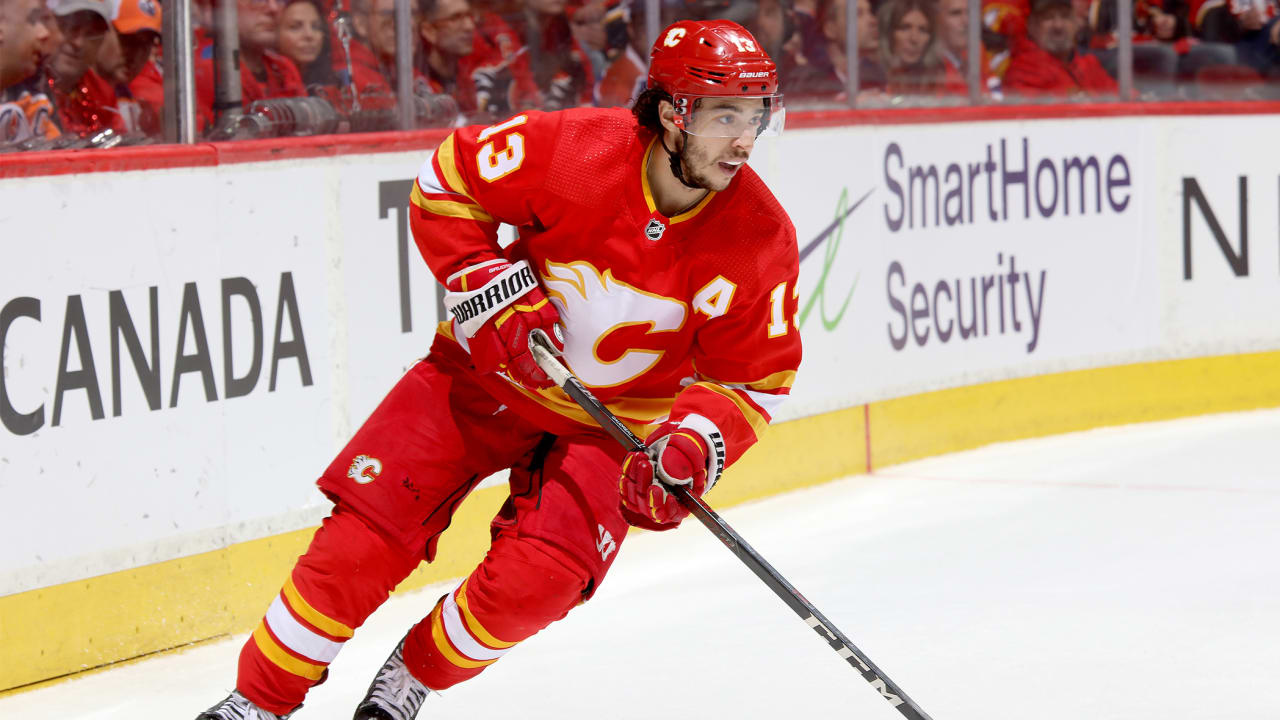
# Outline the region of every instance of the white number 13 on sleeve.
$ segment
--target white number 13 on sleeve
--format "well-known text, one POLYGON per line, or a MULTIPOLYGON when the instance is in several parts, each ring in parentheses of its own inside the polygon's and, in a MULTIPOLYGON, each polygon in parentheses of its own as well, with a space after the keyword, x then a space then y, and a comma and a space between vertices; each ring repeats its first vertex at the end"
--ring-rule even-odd
MULTIPOLYGON (((523 162, 525 156, 524 137, 518 133, 511 133, 500 139, 505 143, 501 149, 495 149, 495 142, 491 141, 481 146, 477 154, 477 169, 481 178, 488 182, 493 182, 519 169, 523 162)), ((477 139, 482 142, 494 135, 523 124, 527 121, 527 115, 518 115, 503 123, 488 127, 479 134, 477 139)))

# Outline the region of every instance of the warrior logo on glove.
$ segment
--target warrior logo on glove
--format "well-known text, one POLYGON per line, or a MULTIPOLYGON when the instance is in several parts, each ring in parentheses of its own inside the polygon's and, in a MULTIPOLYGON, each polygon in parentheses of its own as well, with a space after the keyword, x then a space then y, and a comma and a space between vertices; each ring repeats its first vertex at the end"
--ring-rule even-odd
POLYGON ((563 333, 559 326, 559 314, 544 294, 527 262, 512 263, 501 259, 493 259, 463 269, 448 278, 445 306, 467 342, 473 364, 481 373, 504 372, 514 381, 530 389, 548 388, 555 385, 536 364, 529 347, 529 334, 536 329, 542 329, 559 351, 563 351, 563 333))

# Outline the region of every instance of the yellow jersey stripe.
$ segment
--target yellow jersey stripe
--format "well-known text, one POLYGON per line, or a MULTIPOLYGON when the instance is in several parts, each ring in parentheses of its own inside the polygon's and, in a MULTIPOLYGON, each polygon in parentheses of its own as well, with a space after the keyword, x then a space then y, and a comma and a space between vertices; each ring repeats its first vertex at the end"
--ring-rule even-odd
POLYGON ((714 191, 709 191, 705 197, 697 204, 688 210, 670 219, 672 225, 680 223, 691 219, 701 212, 714 197, 717 193, 714 191))
POLYGON ((427 199, 422 193, 415 181, 411 194, 411 202, 421 209, 436 215, 455 218, 473 220, 490 223, 495 222, 491 215, 478 205, 454 201, 427 199))
POLYGON ((350 627, 321 613, 311 606, 299 593, 290 576, 286 580, 283 590, 287 602, 294 612, 316 628, 334 637, 349 638, 354 635, 354 630, 350 627))
POLYGON ((651 213, 656 212, 656 205, 653 199, 651 188, 647 175, 647 168, 649 160, 654 148, 654 144, 658 142, 658 137, 655 137, 650 143, 644 154, 641 166, 641 183, 643 195, 649 212, 651 213))
POLYGON ((267 630, 265 622, 260 622, 252 636, 256 646, 269 661, 290 673, 314 681, 320 680, 326 667, 301 660, 288 653, 273 639, 267 630))
POLYGON ((497 661, 496 660, 478 661, 468 659, 457 652, 452 646, 446 637, 441 616, 441 605, 437 604, 430 615, 429 619, 433 641, 437 649, 447 661, 458 667, 469 669, 483 668, 497 661))
POLYGON ((507 642, 497 639, 483 627, 470 611, 466 595, 468 579, 461 584, 456 593, 455 601, 459 608, 464 623, 473 636, 487 646, 497 649, 506 649, 518 644, 514 642, 507 642))
POLYGON ((732 401, 738 408, 751 427, 758 439, 762 434, 768 423, 764 416, 747 402, 743 397, 733 390, 714 383, 700 382, 691 387, 703 388, 721 395, 732 401))
POLYGON ((785 370, 772 374, 761 380, 742 384, 749 389, 757 391, 769 391, 792 387, 796 376, 796 370, 785 370))
POLYGON ((462 195, 475 202, 474 198, 458 170, 455 163, 455 134, 450 134, 442 143, 436 152, 436 157, 443 179, 449 190, 462 195))

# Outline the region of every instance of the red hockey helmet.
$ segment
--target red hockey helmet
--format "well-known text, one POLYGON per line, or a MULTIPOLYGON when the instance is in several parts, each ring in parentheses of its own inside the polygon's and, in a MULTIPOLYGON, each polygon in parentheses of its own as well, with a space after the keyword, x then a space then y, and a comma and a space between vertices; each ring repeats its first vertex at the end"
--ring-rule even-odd
POLYGON ((761 98, 764 112, 756 134, 776 134, 781 131, 783 116, 782 97, 778 92, 778 74, 776 65, 751 34, 739 24, 726 20, 684 21, 675 22, 660 34, 651 51, 648 87, 661 89, 671 94, 676 110, 675 124, 693 135, 736 136, 732 127, 724 123, 699 123, 700 131, 696 131, 690 117, 704 98, 761 98))

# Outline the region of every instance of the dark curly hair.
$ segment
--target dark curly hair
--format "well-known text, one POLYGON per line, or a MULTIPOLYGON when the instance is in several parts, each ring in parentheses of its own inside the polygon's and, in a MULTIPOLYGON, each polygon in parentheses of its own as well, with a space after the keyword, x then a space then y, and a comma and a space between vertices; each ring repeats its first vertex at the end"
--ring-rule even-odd
POLYGON ((659 105, 661 101, 672 102, 672 95, 663 89, 655 87, 647 88, 640 94, 632 105, 631 112, 641 126, 657 134, 662 134, 663 130, 659 115, 659 105))

